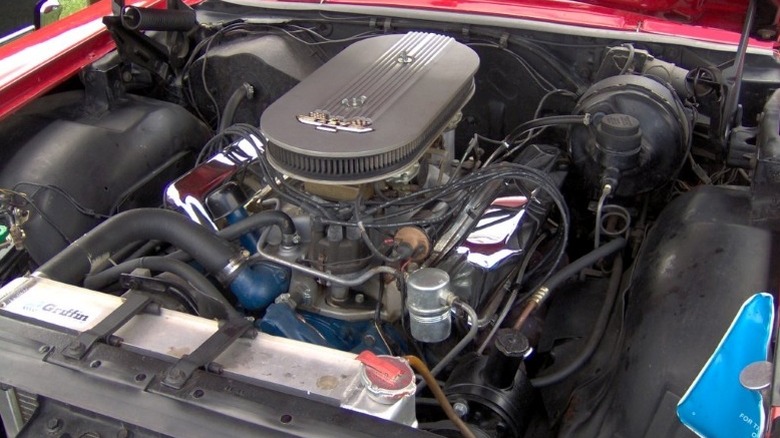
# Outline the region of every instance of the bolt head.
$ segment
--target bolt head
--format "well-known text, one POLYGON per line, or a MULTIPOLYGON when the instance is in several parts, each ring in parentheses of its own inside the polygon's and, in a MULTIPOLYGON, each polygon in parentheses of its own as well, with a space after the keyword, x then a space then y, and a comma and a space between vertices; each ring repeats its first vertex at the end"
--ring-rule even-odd
POLYGON ((777 37, 777 32, 775 29, 769 28, 762 28, 757 31, 757 34, 761 39, 766 40, 771 40, 777 37))
POLYGON ((166 379, 174 383, 183 381, 186 377, 185 372, 179 369, 171 369, 167 374, 166 379))
POLYGON ((86 346, 82 342, 74 341, 68 346, 68 350, 74 353, 82 353, 86 350, 86 346))
POLYGON ((453 409, 458 416, 462 418, 463 417, 467 415, 469 411, 469 407, 467 402, 463 401, 457 401, 452 405, 453 409))
POLYGON ((61 427, 62 423, 60 419, 58 418, 52 418, 46 421, 46 428, 50 431, 55 431, 61 427))

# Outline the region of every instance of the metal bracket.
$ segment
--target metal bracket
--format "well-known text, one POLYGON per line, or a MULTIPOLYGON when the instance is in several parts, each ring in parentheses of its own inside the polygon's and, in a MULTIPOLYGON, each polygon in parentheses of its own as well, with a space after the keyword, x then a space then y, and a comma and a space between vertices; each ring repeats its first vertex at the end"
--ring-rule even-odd
POLYGON ((97 342, 101 340, 111 345, 116 345, 121 341, 111 335, 130 320, 135 315, 145 310, 147 306, 151 301, 151 297, 130 291, 126 294, 124 303, 91 329, 80 334, 63 352, 63 356, 74 359, 80 360, 92 347, 97 342))
POLYGON ((111 4, 112 8, 112 12, 114 16, 119 16, 124 8, 125 4, 125 0, 112 0, 111 4))
POLYGON ((123 59, 135 63, 144 67, 158 76, 164 79, 168 77, 171 69, 170 63, 171 57, 169 49, 162 44, 139 32, 129 30, 123 27, 119 16, 107 16, 103 18, 103 22, 109 31, 117 46, 117 49, 123 59))
POLYGON ((85 86, 85 105, 91 113, 97 114, 101 114, 110 109, 114 106, 115 102, 122 100, 125 96, 125 92, 124 83, 122 78, 123 70, 122 65, 118 62, 116 58, 110 57, 103 58, 84 68, 81 72, 82 81, 85 86))
POLYGON ((462 38, 465 42, 469 42, 470 41, 471 33, 471 26, 467 24, 461 28, 461 34, 462 38))
POLYGON ((212 335, 191 354, 182 356, 180 360, 172 367, 168 370, 162 382, 163 385, 175 389, 182 389, 185 384, 197 369, 204 367, 211 371, 213 361, 239 338, 252 328, 252 322, 246 319, 238 318, 227 321, 212 335))
POLYGON ((158 278, 153 278, 147 269, 137 269, 130 273, 123 273, 120 277, 120 286, 124 289, 129 290, 134 289, 152 296, 152 301, 158 303, 163 307, 173 310, 199 315, 199 304, 183 292, 182 293, 183 285, 158 278), (168 303, 162 300, 172 297, 174 301, 168 303), (182 307, 175 307, 180 304, 182 307))
POLYGON ((502 34, 499 41, 499 45, 502 49, 506 49, 508 46, 508 44, 510 36, 508 33, 502 33, 502 34))
POLYGON ((385 18, 383 25, 383 31, 386 33, 388 33, 392 31, 392 19, 388 17, 389 18, 385 18))

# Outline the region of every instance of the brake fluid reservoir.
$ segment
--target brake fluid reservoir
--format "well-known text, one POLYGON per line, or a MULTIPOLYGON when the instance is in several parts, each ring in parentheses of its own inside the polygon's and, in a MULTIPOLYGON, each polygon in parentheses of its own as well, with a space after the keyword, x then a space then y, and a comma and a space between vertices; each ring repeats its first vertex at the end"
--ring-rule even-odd
POLYGON ((451 326, 450 306, 446 298, 450 293, 450 278, 446 271, 435 268, 423 268, 411 274, 407 282, 407 305, 410 315, 410 327, 412 336, 418 341, 430 343, 441 342, 449 337, 451 326))

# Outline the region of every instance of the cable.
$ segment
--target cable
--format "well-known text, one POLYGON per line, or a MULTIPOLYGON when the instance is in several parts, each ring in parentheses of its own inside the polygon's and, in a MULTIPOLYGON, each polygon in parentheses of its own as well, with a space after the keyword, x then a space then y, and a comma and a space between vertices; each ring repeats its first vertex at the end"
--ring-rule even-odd
POLYGON ((225 23, 211 35, 198 42, 190 53, 189 57, 185 63, 179 71, 175 80, 176 84, 183 84, 186 80, 186 93, 184 93, 190 105, 202 120, 208 122, 207 118, 203 115, 195 100, 189 73, 192 66, 199 58, 199 54, 203 60, 201 76, 205 92, 214 106, 218 120, 214 126, 220 126, 220 110, 206 83, 205 72, 208 52, 217 40, 239 31, 245 34, 255 35, 270 34, 279 34, 283 33, 294 38, 294 34, 302 32, 301 30, 286 31, 274 25, 262 23, 252 23, 244 19, 240 19, 225 23))
POLYGON ((300 28, 321 38, 323 41, 307 41, 297 37, 290 32, 282 28, 278 29, 297 41, 310 46, 313 46, 325 44, 339 43, 350 42, 375 36, 379 33, 376 31, 368 31, 340 39, 329 39, 307 28, 300 28))
POLYGON ((517 272, 515 284, 510 295, 493 327, 483 342, 478 349, 477 352, 480 356, 490 343, 496 332, 500 329, 501 325, 512 308, 519 293, 519 289, 526 271, 531 259, 535 253, 538 247, 544 239, 544 236, 540 236, 531 246, 525 256, 517 272))
POLYGON ((379 284, 379 289, 377 297, 377 303, 375 307, 374 317, 372 322, 377 333, 384 346, 391 355, 394 355, 394 353, 389 340, 382 327, 381 313, 385 291, 385 282, 380 279, 379 284))
POLYGON ((140 247, 125 259, 131 259, 138 258, 146 256, 157 247, 166 245, 165 243, 157 240, 152 240, 147 242, 147 243, 140 247))
POLYGON ((452 407, 449 401, 433 375, 429 370, 422 360, 415 356, 408 355, 404 357, 415 371, 422 376, 424 382, 428 384, 435 398, 439 403, 447 416, 456 426, 464 437, 469 438, 476 438, 475 435, 457 414, 452 407))
POLYGON ((513 143, 519 135, 531 129, 557 125, 578 124, 590 125, 590 114, 585 114, 583 115, 571 115, 551 116, 538 118, 527 121, 521 124, 506 136, 505 143, 513 143))
POLYGON ((623 259, 619 254, 613 262, 612 271, 609 282, 605 299, 592 332, 586 344, 583 348, 572 361, 557 371, 538 377, 531 379, 531 384, 538 388, 552 385, 565 379, 581 368, 590 358, 596 350, 603 337, 607 327, 611 313, 613 307, 619 294, 620 286, 620 281, 622 277, 623 259))
POLYGON ((153 243, 159 245, 159 241, 142 241, 133 242, 118 250, 110 255, 109 262, 115 265, 127 260, 142 257, 154 248, 149 244, 153 243), (140 255, 135 255, 139 250, 140 248, 146 252, 140 255))
MULTIPOLYGON (((570 97, 576 100, 578 95, 575 93, 565 89, 554 89, 544 95, 540 100, 534 113, 534 119, 539 118, 545 103, 552 96, 558 94, 562 94, 565 96, 570 97)), ((513 148, 508 150, 501 159, 506 159, 512 156, 529 142, 543 133, 548 127, 543 127, 533 130, 529 130, 526 138, 516 144, 513 148)))
MULTIPOLYGON (((441 371, 476 337, 478 329, 478 315, 471 306, 459 299, 456 299, 452 304, 453 306, 461 308, 467 315, 467 325, 469 320, 471 321, 471 325, 467 333, 434 367, 431 371, 432 378, 434 377, 441 371)), ((421 382, 417 387, 416 391, 419 392, 426 386, 426 382, 421 382)))
POLYGON ((525 122, 519 125, 511 132, 507 135, 501 144, 482 165, 482 169, 486 167, 496 159, 502 151, 509 149, 519 136, 533 129, 559 125, 574 124, 583 124, 588 125, 590 122, 590 114, 578 115, 554 116, 536 118, 525 122))
POLYGON ((600 239, 602 224, 602 212, 606 199, 612 192, 612 188, 613 188, 611 184, 605 184, 602 189, 602 192, 597 204, 594 234, 594 250, 600 246, 600 239))
MULTIPOLYGON (((457 178, 462 167, 467 157, 468 157, 472 150, 474 150, 478 143, 478 139, 482 137, 475 133, 471 141, 469 141, 468 146, 458 164, 453 173, 453 178, 457 178)), ((476 163, 476 158, 475 161, 476 163)))
POLYGON ((554 89, 545 94, 540 100, 534 113, 534 118, 539 118, 544 105, 550 97, 557 94, 561 94, 567 97, 570 97, 576 100, 578 96, 576 93, 569 90, 563 89, 557 88, 559 89, 554 89))
POLYGON ((617 75, 622 75, 626 73, 632 64, 634 60, 635 54, 635 49, 633 44, 627 43, 622 45, 623 47, 627 47, 629 52, 627 56, 626 60, 620 71, 617 75))
POLYGON ((211 91, 208 86, 206 76, 206 70, 208 57, 204 55, 209 51, 211 46, 215 39, 211 38, 208 42, 206 46, 201 67, 201 81, 205 92, 210 101, 214 105, 214 109, 216 117, 216 121, 213 126, 218 127, 221 125, 221 114, 219 106, 211 91))
MULTIPOLYGON (((19 192, 19 186, 28 186, 40 189, 49 190, 58 194, 64 198, 80 213, 86 216, 101 220, 109 218, 110 214, 105 214, 99 213, 94 210, 84 206, 71 195, 63 189, 58 186, 49 184, 45 184, 23 181, 15 184, 11 190, 15 192, 19 192)), ((31 199, 36 194, 32 194, 31 199)))
POLYGON ((153 180, 158 177, 172 166, 180 162, 185 157, 192 152, 189 150, 184 150, 173 155, 160 165, 148 172, 142 177, 121 193, 109 210, 109 216, 112 216, 119 212, 120 207, 135 193, 148 184, 153 180))
POLYGON ((4 202, 7 202, 6 197, 9 196, 16 198, 17 197, 23 205, 31 207, 41 218, 45 222, 69 245, 73 242, 55 222, 42 210, 37 206, 33 199, 37 192, 29 196, 27 193, 0 188, 0 197, 2 201, 0 215, 5 218, 5 224, 10 227, 15 221, 12 211, 15 205, 12 202, 9 206, 4 202))
POLYGON ((603 206, 600 228, 601 234, 613 237, 625 234, 628 240, 628 234, 631 224, 631 215, 627 209, 617 204, 608 204, 603 206), (610 223, 609 220, 615 218, 622 221, 621 227, 617 229, 609 229, 604 225, 610 223))
POLYGON ((483 342, 477 350, 477 354, 481 355, 489 344, 491 340, 500 327, 501 324, 511 309, 513 304, 517 297, 519 292, 519 287, 513 287, 509 297, 508 297, 507 301, 497 319, 493 327, 483 342))
POLYGON ((553 84, 532 67, 530 63, 518 54, 497 44, 491 42, 489 43, 466 43, 467 46, 474 47, 484 47, 496 49, 508 54, 514 59, 528 72, 528 76, 534 81, 539 88, 546 92, 556 88, 553 84))
POLYGON ((372 254, 387 263, 394 263, 404 259, 412 254, 402 254, 400 253, 393 257, 390 257, 384 254, 375 246, 367 232, 365 227, 359 215, 360 207, 360 202, 363 196, 359 193, 355 200, 354 214, 359 232, 363 241, 372 254))
MULTIPOLYGON (((463 211, 470 197, 491 181, 514 180, 535 186, 536 194, 527 194, 530 203, 536 202, 540 204, 539 196, 547 196, 554 204, 560 215, 560 243, 556 257, 550 269, 554 269, 563 257, 568 237, 569 215, 566 203, 556 184, 549 175, 537 169, 514 163, 500 163, 502 164, 479 169, 461 178, 452 180, 443 185, 420 190, 402 197, 380 202, 366 209, 363 214, 374 217, 381 212, 385 212, 372 223, 362 223, 364 228, 395 228, 408 225, 425 226, 436 224, 443 228, 447 225, 447 221, 463 211), (415 220, 412 216, 428 202, 443 201, 449 208, 433 217, 415 220), (409 216, 409 220, 390 220, 399 216, 409 216)), ((265 155, 264 137, 256 127, 246 124, 237 124, 230 127, 231 132, 245 140, 254 148, 257 154, 257 160, 250 166, 237 156, 245 153, 229 148, 225 149, 227 157, 235 160, 237 165, 248 166, 248 169, 264 180, 273 191, 284 201, 297 205, 317 218, 322 224, 358 227, 358 222, 350 220, 339 220, 336 216, 347 217, 350 209, 353 217, 360 218, 360 211, 355 215, 356 203, 344 203, 322 202, 294 188, 270 166, 265 155)), ((308 270, 307 274, 326 279, 322 272, 315 270, 308 270)), ((587 116, 577 116, 580 121, 587 116)), ((296 264, 301 269, 311 269, 296 264)), ((337 279, 342 282, 347 279, 337 279)))

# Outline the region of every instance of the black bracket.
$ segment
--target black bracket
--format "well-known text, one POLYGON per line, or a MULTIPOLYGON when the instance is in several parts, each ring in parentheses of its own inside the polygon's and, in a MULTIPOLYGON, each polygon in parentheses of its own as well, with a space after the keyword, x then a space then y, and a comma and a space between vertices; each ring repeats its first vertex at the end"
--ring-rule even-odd
POLYGON ((137 269, 130 273, 123 273, 120 277, 120 286, 124 289, 128 290, 133 289, 145 292, 151 292, 152 300, 171 310, 180 311, 193 314, 200 316, 199 311, 201 306, 186 293, 182 291, 183 285, 151 276, 150 272, 143 269, 137 269), (173 302, 162 301, 168 297, 173 298, 173 302))
POLYGON ((211 366, 214 360, 239 338, 246 334, 252 327, 252 322, 246 319, 240 318, 236 318, 227 321, 212 335, 191 354, 182 356, 180 360, 172 367, 168 370, 162 382, 166 386, 175 389, 181 389, 197 369, 204 367, 211 372, 215 366, 211 366))
POLYGON ((122 341, 112 335, 125 324, 134 316, 145 310, 151 301, 151 297, 131 291, 124 295, 125 301, 115 310, 91 329, 82 333, 72 342, 64 350, 62 354, 66 357, 79 360, 91 349, 94 344, 101 340, 110 345, 118 345, 122 341))
POLYGON ((91 113, 100 114, 112 108, 116 102, 121 101, 125 96, 125 89, 122 77, 123 71, 122 65, 118 62, 118 58, 114 57, 104 57, 84 68, 81 72, 82 83, 85 85, 85 106, 91 113))
POLYGON ((163 79, 167 78, 171 70, 170 61, 170 54, 169 50, 166 46, 139 32, 130 30, 123 27, 119 16, 107 16, 103 18, 103 22, 109 31, 117 46, 118 51, 124 60, 140 65, 163 79))

